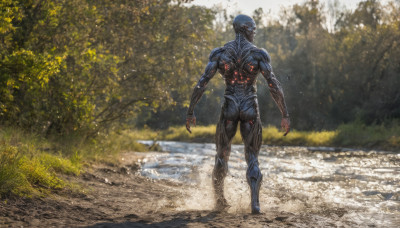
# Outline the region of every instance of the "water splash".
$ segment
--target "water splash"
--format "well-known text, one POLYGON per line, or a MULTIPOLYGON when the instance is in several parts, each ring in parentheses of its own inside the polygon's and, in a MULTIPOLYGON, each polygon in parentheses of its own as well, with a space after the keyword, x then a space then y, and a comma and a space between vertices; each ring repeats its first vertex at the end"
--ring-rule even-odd
MULTIPOLYGON (((262 146, 259 157, 260 167, 264 176, 264 180, 260 193, 261 211, 279 211, 296 214, 305 214, 309 213, 332 218, 331 224, 357 226, 371 225, 380 226, 392 226, 400 223, 400 154, 372 151, 364 151, 326 152, 310 151, 303 147, 274 147, 262 146)), ((177 203, 177 210, 211 210, 214 205, 211 181, 211 174, 214 162, 215 148, 214 144, 206 144, 171 142, 158 142, 163 149, 170 153, 149 153, 142 162, 142 175, 157 179, 166 179, 173 181, 189 183, 189 187, 182 190, 183 197, 177 203)), ((233 213, 247 213, 250 209, 250 191, 246 181, 245 175, 247 167, 244 159, 243 146, 233 144, 229 165, 229 171, 225 183, 225 195, 230 205, 228 212, 233 213)))

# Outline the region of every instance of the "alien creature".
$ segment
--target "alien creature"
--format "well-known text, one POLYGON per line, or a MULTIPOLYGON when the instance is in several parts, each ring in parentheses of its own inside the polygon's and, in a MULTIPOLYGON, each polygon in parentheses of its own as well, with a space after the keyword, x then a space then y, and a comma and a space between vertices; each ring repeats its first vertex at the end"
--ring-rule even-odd
POLYGON ((212 174, 212 180, 217 210, 221 210, 225 209, 229 206, 224 196, 224 180, 228 171, 228 164, 231 148, 231 142, 236 132, 239 121, 240 123, 240 131, 245 147, 245 157, 248 168, 246 174, 246 178, 251 190, 251 210, 254 215, 260 213, 259 192, 262 180, 262 175, 259 167, 258 156, 262 141, 262 128, 259 113, 256 89, 256 80, 257 76, 260 72, 267 81, 270 93, 277 105, 282 115, 281 127, 285 130, 285 135, 289 133, 290 129, 290 123, 288 111, 285 102, 282 88, 272 71, 270 63, 270 57, 266 50, 258 48, 252 43, 256 32, 256 25, 254 21, 251 17, 244 15, 239 15, 234 18, 233 25, 236 36, 235 40, 228 42, 222 47, 216 48, 211 52, 208 63, 203 74, 195 87, 191 97, 190 105, 187 112, 186 123, 187 130, 191 133, 190 124, 196 125, 196 118, 194 114, 194 108, 205 90, 207 84, 217 71, 221 74, 225 81, 226 87, 224 95, 224 101, 216 131, 216 148, 215 165, 212 174))

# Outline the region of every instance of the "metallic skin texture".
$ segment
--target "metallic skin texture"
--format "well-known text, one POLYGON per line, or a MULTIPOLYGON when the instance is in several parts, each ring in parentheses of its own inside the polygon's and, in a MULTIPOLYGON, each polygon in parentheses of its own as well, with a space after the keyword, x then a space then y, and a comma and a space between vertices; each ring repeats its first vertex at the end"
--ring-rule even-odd
POLYGON ((256 31, 256 26, 253 19, 245 15, 239 15, 233 20, 233 25, 236 35, 235 40, 228 42, 222 47, 214 49, 211 53, 204 73, 201 77, 194 89, 187 114, 186 125, 188 131, 191 132, 190 124, 195 124, 194 108, 205 90, 207 84, 217 71, 221 74, 225 81, 226 87, 224 95, 225 100, 221 112, 220 119, 217 125, 216 136, 216 145, 217 151, 212 178, 216 202, 216 209, 221 210, 229 206, 224 196, 224 179, 228 171, 228 162, 231 149, 231 142, 236 132, 239 123, 240 121, 240 132, 242 136, 245 147, 245 157, 248 167, 246 174, 247 180, 251 190, 251 203, 252 213, 260 213, 259 192, 262 180, 262 175, 259 167, 258 156, 262 141, 262 128, 259 113, 256 89, 256 82, 257 76, 260 72, 268 83, 269 90, 273 98, 282 114, 282 126, 286 131, 286 135, 290 129, 289 115, 287 110, 281 85, 273 73, 270 63, 270 57, 266 50, 257 48, 252 42, 256 31))

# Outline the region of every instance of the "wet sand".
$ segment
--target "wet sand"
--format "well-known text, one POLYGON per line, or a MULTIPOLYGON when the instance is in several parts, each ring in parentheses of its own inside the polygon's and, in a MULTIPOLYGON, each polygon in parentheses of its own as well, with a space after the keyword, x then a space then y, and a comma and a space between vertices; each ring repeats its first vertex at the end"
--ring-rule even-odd
POLYGON ((212 190, 209 181, 212 165, 212 148, 206 145, 204 150, 197 153, 205 155, 201 157, 176 153, 179 159, 172 159, 169 153, 124 153, 121 157, 121 163, 117 165, 97 164, 87 169, 85 173, 78 177, 65 177, 89 190, 85 194, 60 191, 49 197, 37 199, 10 199, 0 202, 0 227, 400 227, 400 197, 398 167, 400 167, 400 156, 366 152, 320 153, 312 152, 300 147, 269 147, 260 153, 270 162, 263 167, 264 183, 261 192, 262 215, 250 215, 248 189, 244 178, 245 166, 241 152, 233 150, 230 168, 225 187, 228 201, 232 206, 227 211, 217 212, 213 210, 212 190), (361 174, 356 172, 369 167, 378 170, 374 173, 368 170, 361 174), (333 166, 336 170, 329 173, 333 166), (188 164, 182 163, 189 160, 188 164))
MULTIPOLYGON (((59 192, 50 197, 37 199, 10 199, 0 203, 0 227, 228 227, 281 227, 295 223, 300 223, 294 220, 304 220, 304 217, 295 217, 289 213, 275 213, 269 212, 258 215, 252 215, 248 213, 238 213, 216 212, 212 210, 177 210, 177 202, 187 197, 182 190, 186 186, 169 181, 160 180, 154 181, 131 172, 127 166, 118 167, 103 165, 97 165, 81 176, 73 179, 89 189, 88 194, 74 194, 67 192, 59 192)), ((311 227, 307 224, 318 224, 306 218, 307 222, 301 222, 301 227, 311 227)))

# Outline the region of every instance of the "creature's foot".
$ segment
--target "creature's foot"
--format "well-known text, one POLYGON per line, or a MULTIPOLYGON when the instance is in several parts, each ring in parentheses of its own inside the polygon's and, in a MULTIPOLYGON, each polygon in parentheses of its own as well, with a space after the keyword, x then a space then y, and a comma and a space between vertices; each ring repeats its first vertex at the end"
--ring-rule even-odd
POLYGON ((253 178, 250 178, 251 198, 251 206, 252 214, 260 214, 260 210, 259 195, 259 191, 261 183, 261 178, 257 179, 253 178))
POLYGON ((261 212, 260 213, 260 208, 259 204, 253 204, 253 202, 251 206, 252 208, 252 214, 260 214, 261 212))
POLYGON ((216 202, 215 210, 219 211, 223 211, 229 208, 230 206, 227 202, 225 198, 221 198, 223 199, 217 199, 216 202))

